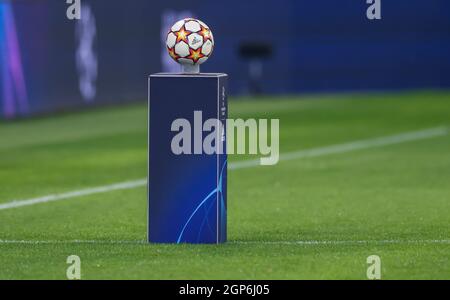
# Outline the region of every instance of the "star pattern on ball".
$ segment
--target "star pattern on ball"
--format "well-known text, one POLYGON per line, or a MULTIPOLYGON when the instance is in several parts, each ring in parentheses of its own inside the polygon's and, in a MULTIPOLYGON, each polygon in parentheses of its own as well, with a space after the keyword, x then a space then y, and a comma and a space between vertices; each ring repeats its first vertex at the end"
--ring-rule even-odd
POLYGON ((210 57, 214 47, 214 38, 211 30, 206 24, 199 20, 191 18, 187 18, 178 21, 169 29, 166 38, 166 45, 168 53, 173 60, 183 65, 197 65, 202 64, 210 57))
POLYGON ((175 60, 176 60, 181 57, 175 53, 175 48, 168 48, 169 55, 175 60))
POLYGON ((184 27, 183 25, 180 30, 173 33, 177 36, 176 43, 177 43, 181 41, 188 43, 187 36, 192 32, 187 31, 184 27))
POLYGON ((201 48, 200 48, 196 50, 192 49, 190 49, 190 55, 186 58, 193 59, 191 60, 195 63, 194 64, 198 62, 199 59, 205 56, 201 52, 201 48))
POLYGON ((211 34, 209 29, 203 26, 201 26, 200 34, 203 38, 205 43, 207 40, 211 40, 211 34))

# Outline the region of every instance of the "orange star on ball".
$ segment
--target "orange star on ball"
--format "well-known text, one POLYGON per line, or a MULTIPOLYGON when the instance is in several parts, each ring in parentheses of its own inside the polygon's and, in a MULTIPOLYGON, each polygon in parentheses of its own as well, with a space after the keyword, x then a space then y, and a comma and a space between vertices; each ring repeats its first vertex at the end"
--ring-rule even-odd
POLYGON ((173 48, 168 48, 169 55, 175 60, 176 60, 180 57, 175 53, 175 49, 173 48))
POLYGON ((192 59, 194 63, 197 63, 199 59, 205 56, 201 52, 201 48, 200 48, 196 50, 190 49, 190 55, 186 58, 192 59))
POLYGON ((211 34, 209 29, 205 27, 201 26, 200 36, 201 35, 202 35, 204 40, 205 41, 209 39, 211 39, 211 34))
POLYGON ((188 43, 187 36, 192 32, 187 31, 183 26, 179 31, 175 32, 174 32, 176 36, 177 37, 176 42, 177 43, 181 41, 188 43))

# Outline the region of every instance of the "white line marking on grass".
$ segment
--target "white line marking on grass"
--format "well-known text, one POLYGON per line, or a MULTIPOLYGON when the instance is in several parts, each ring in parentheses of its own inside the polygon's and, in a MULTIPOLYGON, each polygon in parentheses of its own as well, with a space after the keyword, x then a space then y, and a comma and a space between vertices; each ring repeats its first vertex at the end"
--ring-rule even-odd
POLYGON ((111 191, 118 190, 130 189, 146 185, 147 179, 139 179, 141 180, 129 181, 124 182, 103 186, 90 188, 72 191, 64 193, 58 194, 49 195, 41 197, 24 200, 16 200, 6 203, 0 204, 0 210, 19 207, 23 206, 27 206, 36 204, 68 199, 76 197, 84 196, 98 193, 102 193, 111 191))
MULTIPOLYGON (((316 148, 308 149, 281 154, 280 161, 284 161, 322 156, 378 147, 396 144, 412 141, 427 139, 435 137, 447 135, 449 130, 445 127, 438 127, 429 129, 376 138, 360 140, 352 142, 316 148)), ((69 199, 71 198, 119 190, 130 189, 144 186, 148 183, 146 179, 138 179, 140 180, 129 181, 96 187, 77 190, 59 194, 54 194, 41 197, 24 200, 16 200, 6 203, 0 204, 0 210, 32 205, 36 204, 69 199)), ((260 159, 248 160, 230 163, 228 169, 233 170, 260 166, 260 159)))
MULTIPOLYGON (((392 239, 388 240, 317 240, 279 241, 246 241, 232 240, 227 242, 227 244, 250 245, 297 245, 301 246, 328 245, 334 246, 339 245, 347 246, 356 245, 396 245, 394 244, 403 245, 414 244, 418 245, 433 244, 450 244, 450 239, 437 239, 415 240, 395 240, 392 239)), ((133 244, 137 245, 148 244, 147 240, 4 240, 0 239, 0 244, 29 244, 33 245, 46 244, 50 245, 57 244, 104 244, 115 245, 133 244)))
POLYGON ((0 239, 0 244, 51 244, 49 245, 56 244, 144 244, 148 243, 144 240, 4 240, 0 239))
POLYGON ((431 240, 317 240, 283 241, 232 241, 229 243, 244 244, 251 244, 284 245, 370 245, 374 244, 378 245, 391 244, 450 244, 450 239, 443 239, 441 240, 435 239, 431 240))
MULTIPOLYGON (((448 128, 441 126, 443 127, 438 127, 424 130, 409 132, 396 135, 360 140, 352 142, 328 146, 316 148, 308 149, 285 153, 280 155, 280 161, 284 161, 322 156, 349 152, 359 150, 397 144, 412 141, 427 139, 440 136, 444 136, 448 134, 448 128)), ((254 159, 256 160, 251 160, 230 164, 229 169, 238 169, 252 167, 260 165, 260 159, 254 159)))

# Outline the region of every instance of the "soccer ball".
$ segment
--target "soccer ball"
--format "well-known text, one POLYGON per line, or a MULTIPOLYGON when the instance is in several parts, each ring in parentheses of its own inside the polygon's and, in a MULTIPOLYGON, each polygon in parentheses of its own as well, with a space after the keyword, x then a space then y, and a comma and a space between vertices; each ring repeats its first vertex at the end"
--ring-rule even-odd
POLYGON ((214 46, 214 39, 211 31, 205 23, 199 20, 191 18, 187 18, 177 22, 171 27, 166 39, 166 45, 170 56, 177 62, 181 64, 194 65, 199 65, 205 62, 212 54, 214 46))

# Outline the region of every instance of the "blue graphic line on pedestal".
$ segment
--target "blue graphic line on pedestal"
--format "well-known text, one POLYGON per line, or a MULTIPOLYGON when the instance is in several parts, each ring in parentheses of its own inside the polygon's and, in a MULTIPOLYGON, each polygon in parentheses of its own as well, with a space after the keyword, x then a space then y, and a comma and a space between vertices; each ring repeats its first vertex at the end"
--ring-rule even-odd
MULTIPOLYGON (((227 160, 225 160, 221 170, 219 179, 218 188, 217 192, 220 194, 221 204, 221 220, 224 220, 225 216, 225 210, 226 210, 223 197, 223 191, 222 193, 223 187, 222 183, 223 181, 223 173, 224 169, 227 164, 227 160)), ((206 210, 205 212, 205 216, 203 220, 197 236, 197 243, 200 239, 200 236, 202 231, 206 221, 210 229, 208 217, 209 213, 209 212, 214 203, 213 201, 206 210)))
POLYGON ((197 235, 197 243, 199 243, 202 231, 205 224, 206 222, 208 229, 212 232, 213 230, 209 222, 209 217, 208 219, 209 212, 214 204, 214 203, 212 200, 208 208, 205 207, 205 215, 204 217, 201 225, 197 235))
MULTIPOLYGON (((221 206, 224 207, 222 192, 222 177, 224 169, 227 163, 227 160, 225 160, 220 173, 219 182, 217 187, 205 197, 195 209, 192 213, 183 227, 177 240, 177 244, 179 244, 180 243, 183 236, 185 230, 191 220, 197 212, 207 201, 213 195, 216 193, 220 193, 221 199, 221 206)), ((204 222, 204 220, 203 222, 200 230, 201 232, 204 222)), ((206 214, 205 219, 207 216, 206 214)))

